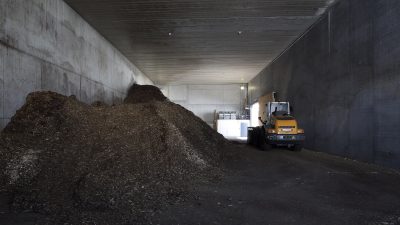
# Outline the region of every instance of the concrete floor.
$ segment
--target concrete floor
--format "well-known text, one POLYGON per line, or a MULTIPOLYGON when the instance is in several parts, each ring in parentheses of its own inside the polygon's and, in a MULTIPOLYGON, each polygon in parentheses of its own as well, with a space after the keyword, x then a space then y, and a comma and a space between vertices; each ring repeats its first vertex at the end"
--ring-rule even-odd
POLYGON ((262 152, 244 145, 238 145, 237 150, 243 152, 243 159, 232 162, 228 167, 233 171, 218 184, 201 185, 196 192, 197 197, 183 206, 173 207, 159 215, 153 224, 206 224, 236 225, 297 224, 317 225, 340 224, 359 225, 363 224, 374 225, 391 225, 400 224, 400 175, 396 172, 357 162, 324 154, 307 151, 297 152, 292 152, 281 149, 266 152, 262 152))
MULTIPOLYGON (((327 225, 331 224, 368 225, 393 225, 400 224, 400 176, 398 172, 328 155, 308 151, 292 152, 281 149, 263 152, 242 144, 236 144, 233 150, 238 152, 239 158, 229 162, 227 176, 217 183, 201 184, 191 193, 194 197, 182 204, 173 206, 153 217, 153 224, 163 224, 167 225, 180 224, 190 225, 199 224, 245 225, 288 224, 327 225)), ((0 224, 11 224, 24 225, 33 224, 37 215, 31 214, 14 215, 9 213, 5 204, 6 200, 3 196, 0 206, 0 224)))

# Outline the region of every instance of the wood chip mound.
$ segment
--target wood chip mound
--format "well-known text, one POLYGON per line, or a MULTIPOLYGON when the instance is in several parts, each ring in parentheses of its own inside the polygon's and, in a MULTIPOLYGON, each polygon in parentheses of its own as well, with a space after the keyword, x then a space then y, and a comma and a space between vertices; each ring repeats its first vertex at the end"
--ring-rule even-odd
POLYGON ((210 179, 221 174, 220 166, 225 154, 223 150, 227 144, 225 139, 192 113, 180 106, 158 96, 153 87, 142 87, 136 86, 127 98, 126 104, 111 106, 102 104, 88 105, 78 101, 75 97, 68 97, 52 92, 36 92, 29 95, 25 104, 16 114, 0 136, 0 169, 3 173, 0 180, 5 189, 13 194, 12 209, 19 211, 28 210, 46 215, 48 219, 39 224, 142 224, 157 211, 168 205, 183 199, 188 188, 194 182, 210 179), (130 95, 145 96, 138 94, 138 90, 157 95, 140 101, 130 95))
POLYGON ((127 97, 125 98, 124 103, 128 103, 132 104, 139 103, 144 103, 154 101, 167 101, 167 99, 162 93, 159 88, 151 85, 140 85, 134 84, 129 88, 127 97))

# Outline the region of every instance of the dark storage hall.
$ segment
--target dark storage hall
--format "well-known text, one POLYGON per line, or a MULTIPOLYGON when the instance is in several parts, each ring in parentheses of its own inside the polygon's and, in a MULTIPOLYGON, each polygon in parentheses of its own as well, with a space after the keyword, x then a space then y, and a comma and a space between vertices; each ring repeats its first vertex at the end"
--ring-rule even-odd
POLYGON ((400 1, 391 0, 78 0, 0 0, 0 225, 13 225, 306 225, 400 225, 400 46, 400 1))

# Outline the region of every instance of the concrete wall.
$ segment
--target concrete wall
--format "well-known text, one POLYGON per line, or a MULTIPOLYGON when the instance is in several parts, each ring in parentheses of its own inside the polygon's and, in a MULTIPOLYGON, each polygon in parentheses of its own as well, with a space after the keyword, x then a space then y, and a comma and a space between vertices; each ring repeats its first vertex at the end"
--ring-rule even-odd
POLYGON ((277 91, 279 99, 291 101, 301 125, 306 129, 307 136, 306 147, 311 149, 349 157, 356 159, 396 168, 400 168, 400 45, 400 1, 390 0, 341 0, 307 33, 249 83, 250 101, 256 100, 258 96, 271 91, 277 91))
POLYGON ((201 118, 211 126, 213 125, 214 115, 214 111, 235 111, 239 113, 241 112, 241 106, 244 101, 244 92, 241 88, 242 84, 231 84, 227 85, 180 85, 160 86, 161 89, 166 96, 172 101, 181 105, 191 111, 196 115, 201 118))
POLYGON ((88 103, 99 100, 109 103, 119 102, 124 96, 126 90, 131 83, 136 82, 142 84, 152 84, 152 82, 133 65, 117 50, 88 24, 80 16, 61 0, 0 0, 0 128, 4 126, 24 102, 26 95, 32 91, 43 90, 51 90, 67 95, 75 95, 81 100, 88 103))

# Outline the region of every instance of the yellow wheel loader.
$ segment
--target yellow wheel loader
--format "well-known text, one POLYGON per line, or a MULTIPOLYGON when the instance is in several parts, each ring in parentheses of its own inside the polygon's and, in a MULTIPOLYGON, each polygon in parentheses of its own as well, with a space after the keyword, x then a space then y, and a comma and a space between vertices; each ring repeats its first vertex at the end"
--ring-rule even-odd
POLYGON ((266 115, 267 119, 263 121, 260 116, 259 119, 263 125, 258 127, 249 127, 248 134, 248 144, 256 146, 264 150, 273 147, 279 147, 283 146, 288 148, 294 151, 299 151, 302 149, 305 138, 304 130, 299 128, 296 120, 291 114, 291 108, 289 102, 268 102, 266 111, 266 115))

